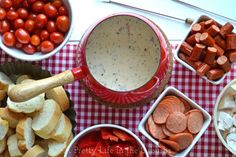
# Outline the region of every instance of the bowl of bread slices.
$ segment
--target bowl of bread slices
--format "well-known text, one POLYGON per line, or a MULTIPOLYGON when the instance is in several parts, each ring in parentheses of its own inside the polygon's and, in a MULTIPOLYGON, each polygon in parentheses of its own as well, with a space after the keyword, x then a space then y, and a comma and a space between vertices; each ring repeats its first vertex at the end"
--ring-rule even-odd
POLYGON ((41 69, 40 67, 31 65, 28 63, 8 63, 0 66, 0 138, 0 156, 16 156, 31 157, 35 156, 39 157, 48 156, 63 156, 66 149, 73 137, 73 130, 76 124, 75 119, 75 113, 72 102, 69 98, 68 92, 61 86, 50 90, 24 102, 12 102, 8 96, 8 91, 17 84, 21 84, 25 83, 29 84, 39 78, 48 77, 49 72, 41 69), (18 70, 21 66, 22 70, 18 70))

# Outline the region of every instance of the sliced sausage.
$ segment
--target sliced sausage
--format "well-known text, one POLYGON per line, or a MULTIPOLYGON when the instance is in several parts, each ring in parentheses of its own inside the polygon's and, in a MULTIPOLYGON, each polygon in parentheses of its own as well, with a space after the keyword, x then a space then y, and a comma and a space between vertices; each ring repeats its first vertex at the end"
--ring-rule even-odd
POLYGON ((204 61, 206 63, 209 65, 212 65, 214 62, 215 58, 217 54, 217 49, 214 47, 208 47, 206 53, 206 55, 204 61))
POLYGON ((183 113, 179 112, 173 112, 173 113, 169 115, 167 119, 166 124, 167 129, 174 133, 178 133, 183 132, 186 128, 186 124, 187 120, 185 115, 183 113))
POLYGON ((221 27, 220 32, 219 32, 222 37, 223 37, 224 39, 226 34, 230 34, 234 28, 234 27, 231 23, 227 22, 224 26, 221 27))
POLYGON ((204 50, 205 46, 201 44, 196 44, 194 47, 190 56, 190 59, 193 61, 198 61, 200 59, 202 51, 204 50))
POLYGON ((188 44, 187 42, 183 42, 180 47, 180 51, 188 55, 189 56, 190 56, 192 51, 193 47, 188 44))
POLYGON ((200 76, 204 76, 210 69, 211 68, 208 64, 204 63, 203 63, 197 68, 196 72, 197 70, 197 72, 200 76))
POLYGON ((202 113, 200 112, 192 112, 188 115, 187 126, 187 127, 190 133, 191 132, 193 134, 197 134, 201 129, 202 128, 204 119, 202 113))
POLYGON ((205 33, 202 33, 200 38, 200 42, 207 46, 214 46, 215 41, 207 32, 203 32, 205 33))
POLYGON ((217 80, 221 78, 222 76, 223 78, 224 72, 222 69, 212 69, 208 71, 206 75, 209 80, 217 80))
POLYGON ((226 50, 236 50, 236 34, 227 34, 226 37, 226 50))
POLYGON ((219 58, 218 56, 217 63, 225 72, 229 72, 231 68, 231 65, 227 57, 225 56, 220 56, 219 58))

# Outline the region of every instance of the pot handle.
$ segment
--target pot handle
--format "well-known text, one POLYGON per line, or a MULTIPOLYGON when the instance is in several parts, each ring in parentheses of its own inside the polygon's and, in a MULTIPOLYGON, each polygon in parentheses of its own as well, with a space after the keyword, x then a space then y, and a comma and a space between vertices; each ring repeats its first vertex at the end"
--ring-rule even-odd
POLYGON ((48 78, 37 80, 29 83, 29 82, 17 85, 12 88, 9 92, 9 96, 12 101, 17 102, 22 102, 32 98, 53 88, 67 84, 72 83, 76 80, 78 80, 83 78, 87 75, 84 74, 84 72, 81 67, 79 67, 71 70, 67 70, 61 73, 48 78))

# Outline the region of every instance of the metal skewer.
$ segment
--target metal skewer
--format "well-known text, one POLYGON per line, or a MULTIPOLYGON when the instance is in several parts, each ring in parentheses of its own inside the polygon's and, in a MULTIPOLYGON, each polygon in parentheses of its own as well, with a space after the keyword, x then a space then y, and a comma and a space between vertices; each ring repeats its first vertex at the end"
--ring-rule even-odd
POLYGON ((174 19, 180 21, 185 22, 185 23, 190 25, 192 24, 194 20, 192 18, 188 18, 184 19, 168 15, 153 11, 144 9, 142 8, 137 7, 122 3, 110 0, 101 0, 106 3, 110 3, 122 6, 129 8, 143 11, 158 15, 174 19))

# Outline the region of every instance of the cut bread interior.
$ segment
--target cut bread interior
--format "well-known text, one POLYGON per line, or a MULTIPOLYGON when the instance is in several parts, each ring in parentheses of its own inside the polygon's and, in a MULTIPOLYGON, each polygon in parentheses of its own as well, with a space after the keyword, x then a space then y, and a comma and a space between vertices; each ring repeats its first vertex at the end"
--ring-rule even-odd
POLYGON ((46 92, 46 96, 47 98, 55 100, 59 105, 62 111, 64 111, 68 109, 69 107, 69 100, 67 95, 63 87, 61 86, 54 88, 46 92))
POLYGON ((11 111, 7 108, 6 107, 4 108, 0 108, 0 117, 3 119, 8 121, 10 128, 16 128, 16 124, 17 125, 19 120, 23 118, 24 118, 24 114, 20 113, 15 113, 11 111))
POLYGON ((49 150, 48 151, 48 155, 52 157, 61 157, 63 156, 66 149, 70 142, 73 138, 73 135, 71 134, 67 141, 63 142, 58 142, 54 140, 49 140, 48 142, 48 146, 49 150))
POLYGON ((16 81, 16 84, 20 84, 25 80, 33 78, 29 75, 22 75, 18 77, 16 81))
POLYGON ((36 145, 34 146, 27 151, 23 156, 24 157, 45 157, 46 155, 46 153, 44 149, 38 145, 36 145))
POLYGON ((7 105, 10 110, 14 112, 21 113, 31 113, 37 111, 39 111, 43 106, 45 99, 45 94, 43 93, 39 95, 26 101, 22 102, 15 102, 11 101, 9 97, 7 99, 7 105))
POLYGON ((9 152, 11 157, 18 157, 23 155, 23 154, 19 148, 18 149, 18 144, 17 135, 15 134, 13 135, 11 135, 8 139, 7 141, 8 149, 9 152))
POLYGON ((34 144, 35 140, 35 136, 34 132, 32 128, 32 119, 28 117, 28 118, 21 119, 17 125, 16 130, 17 137, 19 141, 18 144, 19 149, 23 151, 29 150, 34 144))
POLYGON ((0 140, 4 139, 9 129, 9 124, 7 120, 3 120, 0 116, 0 140))
POLYGON ((62 112, 59 106, 55 101, 51 99, 47 99, 44 103, 43 107, 33 118, 32 127, 33 129, 36 133, 38 135, 41 137, 41 136, 45 136, 50 135, 55 128, 62 114, 62 112))
POLYGON ((69 137, 72 131, 72 125, 70 121, 66 115, 62 114, 56 127, 52 133, 51 136, 51 138, 59 142, 63 142, 67 140, 69 137))

